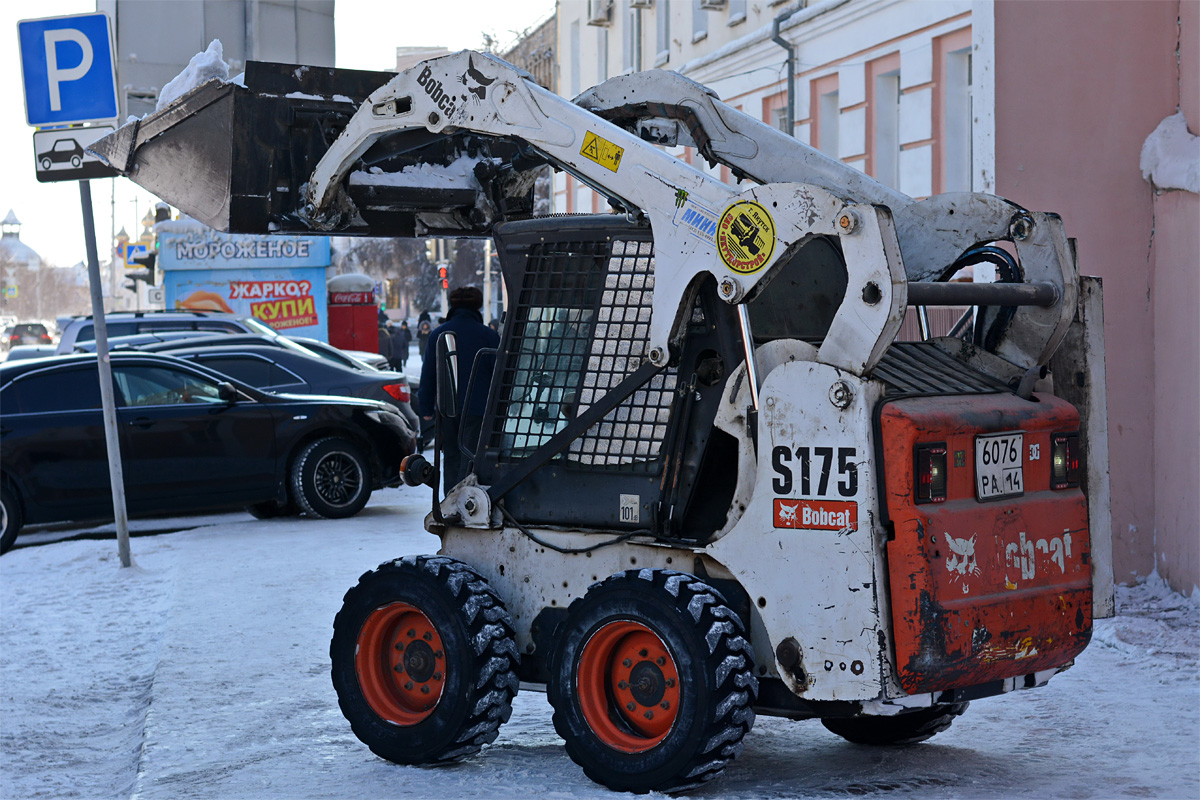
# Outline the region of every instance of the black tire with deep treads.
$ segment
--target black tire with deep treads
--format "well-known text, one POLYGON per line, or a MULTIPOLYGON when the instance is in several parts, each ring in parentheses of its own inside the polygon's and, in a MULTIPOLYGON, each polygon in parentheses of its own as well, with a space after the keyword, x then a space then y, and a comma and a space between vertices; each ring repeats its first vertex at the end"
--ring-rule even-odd
MULTIPOLYGON (((592 586, 585 596, 570 604, 568 615, 555 633, 557 646, 552 656, 548 697, 554 709, 553 721, 556 731, 565 740, 567 752, 591 779, 619 792, 679 791, 717 778, 741 750, 743 737, 751 730, 755 717, 752 707, 758 693, 751 646, 745 637, 745 624, 725 602, 719 592, 690 573, 647 569, 622 572, 592 586), (672 724, 665 737, 642 752, 624 752, 614 747, 590 726, 581 705, 582 690, 577 684, 581 659, 591 638, 608 626, 632 622, 647 628, 664 644, 679 674, 679 695, 672 724)), ((619 711, 609 706, 610 719, 619 720, 619 711)))
POLYGON ((830 731, 855 744, 878 746, 899 746, 917 744, 949 728, 955 718, 963 714, 969 704, 963 703, 941 704, 892 716, 862 716, 847 718, 824 718, 820 721, 830 731))
POLYGON ((511 618, 497 594, 475 570, 461 562, 441 556, 413 556, 386 563, 360 577, 358 584, 346 593, 341 610, 336 614, 330 651, 333 683, 343 712, 356 736, 381 758, 400 764, 425 764, 454 761, 470 756, 497 738, 499 726, 509 719, 519 683, 516 672, 518 657, 511 618), (436 628, 447 656, 445 683, 440 700, 427 718, 407 726, 382 719, 366 701, 356 668, 359 634, 370 614, 397 602, 417 607, 436 628))
POLYGON ((13 546, 23 522, 22 508, 16 495, 7 485, 0 484, 0 554, 6 552, 13 546))
POLYGON ((300 508, 311 516, 334 519, 353 517, 366 505, 372 492, 370 466, 360 447, 354 443, 339 436, 330 436, 312 442, 302 448, 292 464, 290 494, 300 508))

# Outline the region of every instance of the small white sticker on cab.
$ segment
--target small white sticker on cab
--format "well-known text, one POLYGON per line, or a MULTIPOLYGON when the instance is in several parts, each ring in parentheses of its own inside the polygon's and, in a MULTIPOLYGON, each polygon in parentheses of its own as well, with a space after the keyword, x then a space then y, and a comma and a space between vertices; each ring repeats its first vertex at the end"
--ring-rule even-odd
POLYGON ((620 504, 619 519, 621 523, 640 523, 640 495, 630 494, 620 494, 620 504))

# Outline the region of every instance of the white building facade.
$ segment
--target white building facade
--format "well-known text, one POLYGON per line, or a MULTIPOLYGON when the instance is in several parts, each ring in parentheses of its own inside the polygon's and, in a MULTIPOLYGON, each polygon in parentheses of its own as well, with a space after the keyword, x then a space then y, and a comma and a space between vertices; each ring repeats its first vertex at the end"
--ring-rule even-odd
MULTIPOLYGON (((674 70, 714 90, 723 101, 788 132, 788 47, 794 55, 791 132, 799 139, 916 198, 956 190, 993 191, 991 101, 989 47, 979 45, 990 37, 991 1, 949 0, 934 3, 909 0, 817 0, 811 3, 734 0, 566 0, 559 3, 560 92, 570 97, 614 75, 654 68, 674 70)), ((601 202, 592 191, 560 173, 555 191, 558 211, 602 211, 601 202)), ((732 183, 728 170, 711 170, 712 174, 732 183)), ((693 163, 697 154, 681 149, 679 156, 693 163)))

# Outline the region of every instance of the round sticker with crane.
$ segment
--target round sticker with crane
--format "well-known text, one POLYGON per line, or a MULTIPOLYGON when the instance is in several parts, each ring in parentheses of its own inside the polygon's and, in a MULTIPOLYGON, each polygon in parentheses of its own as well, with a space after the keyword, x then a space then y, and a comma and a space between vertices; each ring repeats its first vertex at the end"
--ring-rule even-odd
POLYGON ((739 200, 726 209, 717 226, 716 239, 717 250, 722 261, 729 269, 742 274, 754 273, 764 267, 772 256, 776 240, 773 220, 764 207, 753 201, 739 200))

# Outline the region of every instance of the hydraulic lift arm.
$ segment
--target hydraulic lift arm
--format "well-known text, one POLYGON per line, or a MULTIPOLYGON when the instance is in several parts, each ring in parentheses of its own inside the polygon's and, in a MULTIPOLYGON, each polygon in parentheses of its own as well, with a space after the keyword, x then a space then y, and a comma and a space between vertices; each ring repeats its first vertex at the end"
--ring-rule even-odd
POLYGON ((854 372, 863 372, 879 357, 894 333, 886 337, 887 319, 904 306, 902 271, 887 212, 867 205, 850 211, 842 198, 816 187, 766 186, 738 196, 733 189, 627 131, 537 85, 529 76, 503 61, 467 51, 422 63, 400 74, 369 96, 318 164, 307 187, 304 215, 317 229, 336 230, 354 210, 341 186, 355 162, 382 136, 399 131, 422 128, 434 134, 459 130, 502 138, 518 138, 553 163, 628 209, 638 209, 650 219, 656 243, 654 312, 651 321, 650 362, 661 366, 669 361, 671 338, 686 294, 699 274, 712 274, 726 302, 739 302, 749 295, 790 247, 809 236, 845 234, 843 246, 855 288, 866 298, 857 314, 847 313, 841 321, 845 336, 833 336, 826 358, 854 372), (681 217, 705 221, 699 225, 678 224, 681 217), (864 316, 871 318, 867 325, 855 324, 864 316))
MULTIPOLYGON (((919 201, 723 102, 709 89, 675 72, 657 70, 612 78, 584 92, 573 102, 647 140, 666 145, 694 146, 711 164, 724 164, 736 176, 762 184, 783 182, 815 184, 855 203, 885 205, 891 210, 909 283, 947 281, 972 249, 1002 241, 1011 242, 1021 271, 1016 280, 1045 286, 1061 295, 1052 303, 1022 304, 998 329, 989 349, 1022 369, 1045 364, 1064 338, 1076 305, 1078 273, 1058 215, 1032 212, 1002 198, 978 193, 948 193, 919 201)), ((938 304, 988 304, 966 297, 962 287, 946 287, 938 304)), ((1002 308, 994 306, 982 315, 981 326, 991 327, 1002 308)), ((913 295, 913 306, 923 301, 913 295)))

